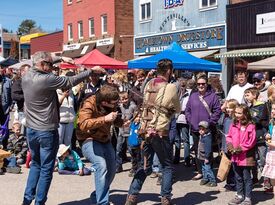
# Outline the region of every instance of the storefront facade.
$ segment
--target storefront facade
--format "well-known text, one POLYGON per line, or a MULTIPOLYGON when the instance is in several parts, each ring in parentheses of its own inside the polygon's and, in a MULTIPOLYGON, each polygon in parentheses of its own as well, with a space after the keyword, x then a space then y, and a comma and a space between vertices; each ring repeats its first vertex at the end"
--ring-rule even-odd
POLYGON ((229 70, 232 71, 232 77, 235 69, 238 67, 240 61, 245 61, 246 63, 253 62, 266 58, 270 56, 275 55, 275 22, 274 18, 275 14, 275 0, 270 0, 268 1, 247 1, 239 3, 239 1, 232 1, 230 5, 227 6, 227 47, 228 51, 224 53, 217 54, 215 57, 222 59, 226 59, 228 63, 229 70))
MULTIPOLYGON (((164 1, 154 0, 141 0, 137 1, 134 1, 134 55, 137 57, 155 54, 162 51, 169 46, 172 42, 176 42, 189 52, 198 57, 214 60, 213 55, 215 53, 225 52, 226 48, 226 9, 227 1, 210 0, 206 1, 200 0, 189 1, 185 0, 168 0, 164 1)), ((222 72, 222 78, 226 78, 226 67, 222 60, 223 67, 222 72)))

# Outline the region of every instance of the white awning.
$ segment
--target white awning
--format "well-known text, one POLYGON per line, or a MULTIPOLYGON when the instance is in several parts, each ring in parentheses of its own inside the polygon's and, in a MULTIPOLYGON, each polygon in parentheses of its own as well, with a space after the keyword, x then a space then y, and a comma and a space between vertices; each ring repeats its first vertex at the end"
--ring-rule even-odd
POLYGON ((275 55, 275 47, 268 47, 264 48, 248 49, 239 50, 235 50, 223 53, 217 54, 216 53, 215 58, 226 58, 241 57, 258 56, 264 56, 275 55))
POLYGON ((219 51, 217 50, 208 50, 204 51, 197 51, 189 52, 190 54, 198 58, 203 58, 211 55, 219 51))
POLYGON ((275 68, 275 56, 273 56, 262 60, 250 63, 248 63, 247 69, 250 70, 274 70, 275 68))

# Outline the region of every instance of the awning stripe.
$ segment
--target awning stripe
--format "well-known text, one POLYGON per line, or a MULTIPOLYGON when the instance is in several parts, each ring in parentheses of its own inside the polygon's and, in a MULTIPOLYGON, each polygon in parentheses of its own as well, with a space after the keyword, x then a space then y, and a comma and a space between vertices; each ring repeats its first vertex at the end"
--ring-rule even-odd
POLYGON ((258 56, 264 56, 275 55, 275 47, 269 47, 265 48, 249 49, 238 50, 228 51, 230 52, 220 53, 213 56, 216 58, 226 58, 241 57, 258 56))

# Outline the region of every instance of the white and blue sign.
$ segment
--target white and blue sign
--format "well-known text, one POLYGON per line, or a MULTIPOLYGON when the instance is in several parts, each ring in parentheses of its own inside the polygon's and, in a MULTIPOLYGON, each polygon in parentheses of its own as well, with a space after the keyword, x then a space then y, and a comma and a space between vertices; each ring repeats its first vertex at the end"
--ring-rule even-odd
POLYGON ((162 51, 166 49, 172 42, 176 42, 182 46, 186 50, 190 51, 203 50, 226 47, 226 28, 225 24, 221 24, 223 25, 218 25, 209 27, 205 27, 191 30, 186 30, 160 34, 147 36, 137 37, 134 38, 135 44, 135 55, 150 54, 154 54, 162 51))
POLYGON ((184 0, 164 0, 165 4, 165 9, 172 8, 174 7, 183 5, 184 0))

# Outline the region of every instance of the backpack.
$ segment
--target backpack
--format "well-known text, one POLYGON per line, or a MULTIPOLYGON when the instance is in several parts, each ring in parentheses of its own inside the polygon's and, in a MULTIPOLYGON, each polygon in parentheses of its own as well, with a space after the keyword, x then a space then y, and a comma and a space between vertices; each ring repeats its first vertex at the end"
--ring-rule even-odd
POLYGON ((143 138, 147 138, 145 137, 147 136, 149 127, 149 123, 153 120, 156 109, 155 101, 159 91, 162 87, 167 85, 167 82, 161 79, 155 78, 148 82, 144 90, 144 97, 142 107, 143 111, 142 112, 141 123, 139 131, 139 135, 143 138))

